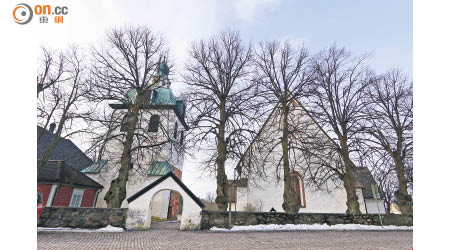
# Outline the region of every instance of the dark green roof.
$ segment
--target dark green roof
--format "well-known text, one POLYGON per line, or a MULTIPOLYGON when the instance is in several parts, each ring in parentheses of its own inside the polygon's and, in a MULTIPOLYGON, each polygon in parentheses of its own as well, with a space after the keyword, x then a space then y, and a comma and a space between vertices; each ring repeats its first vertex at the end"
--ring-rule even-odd
MULTIPOLYGON (((173 94, 172 90, 166 87, 159 87, 152 90, 152 94, 147 96, 152 99, 143 107, 146 109, 157 109, 161 108, 168 109, 173 109, 176 115, 179 119, 186 130, 190 128, 187 126, 185 119, 185 103, 183 97, 177 97, 173 94)), ((114 109, 123 109, 127 108, 127 103, 134 103, 136 95, 136 91, 137 90, 133 89, 128 91, 125 98, 126 100, 108 104, 114 109)))
MULTIPOLYGON (((160 87, 153 89, 152 97, 148 97, 151 98, 151 102, 149 102, 150 106, 156 106, 154 107, 163 106, 174 106, 178 103, 176 102, 180 100, 182 101, 182 99, 176 98, 171 89, 164 87, 160 87)), ((130 89, 126 94, 123 100, 113 103, 110 104, 110 106, 120 108, 124 108, 126 107, 125 103, 134 103, 136 98, 136 89, 130 89)))
POLYGON ((151 102, 151 105, 164 106, 172 105, 176 105, 177 99, 172 92, 171 89, 163 87, 162 87, 152 90, 154 91, 151 102))
POLYGON ((102 168, 104 167, 107 162, 107 160, 101 160, 92 164, 86 168, 81 171, 81 172, 86 173, 99 173, 102 168))
POLYGON ((166 174, 171 171, 170 168, 168 161, 153 161, 147 171, 147 175, 158 176, 162 176, 166 174))

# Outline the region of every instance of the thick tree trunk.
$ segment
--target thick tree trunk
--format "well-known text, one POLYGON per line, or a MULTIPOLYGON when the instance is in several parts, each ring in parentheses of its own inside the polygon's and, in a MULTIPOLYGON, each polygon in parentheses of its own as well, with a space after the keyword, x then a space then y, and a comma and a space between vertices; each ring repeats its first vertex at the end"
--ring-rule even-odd
POLYGON ((227 193, 228 188, 227 177, 225 171, 226 150, 225 133, 226 116, 225 112, 225 101, 222 100, 220 104, 220 118, 218 138, 218 143, 217 147, 218 151, 218 155, 216 160, 217 166, 217 177, 216 202, 218 209, 226 211, 227 207, 228 199, 228 191, 227 193))
POLYGON ((37 96, 38 98, 39 94, 43 89, 43 84, 37 84, 37 96))
POLYGON ((60 119, 57 130, 56 131, 49 147, 46 153, 39 163, 38 166, 38 168, 42 167, 50 158, 50 157, 60 138, 62 131, 64 123, 66 119, 67 110, 64 110, 64 111, 60 119))
POLYGON ((407 190, 407 181, 405 175, 403 162, 400 157, 400 155, 396 152, 394 155, 395 164, 397 176, 399 184, 399 190, 395 191, 395 195, 399 203, 399 207, 402 213, 407 214, 412 214, 413 212, 413 208, 411 203, 412 199, 407 190))
POLYGON ((344 146, 342 150, 345 151, 341 153, 341 154, 343 158, 345 167, 345 172, 343 180, 344 182, 344 187, 346 191, 347 197, 347 203, 346 201, 347 208, 346 213, 351 214, 361 214, 360 208, 357 195, 356 194, 355 182, 354 173, 354 167, 352 163, 348 154, 348 150, 346 146, 344 146))
POLYGON ((136 103, 132 106, 131 111, 132 116, 128 125, 128 129, 121 157, 119 173, 118 177, 111 182, 110 187, 104 198, 107 203, 107 208, 120 208, 123 201, 126 197, 126 186, 128 179, 130 170, 132 169, 131 160, 131 149, 133 144, 135 128, 137 123, 140 105, 140 95, 136 95, 136 103))
POLYGON ((283 124, 282 131, 282 147, 283 153, 282 157, 283 161, 283 175, 284 185, 283 202, 282 206, 284 211, 287 213, 297 213, 300 207, 296 199, 296 195, 292 185, 290 173, 289 158, 288 151, 289 153, 288 142, 289 138, 288 137, 288 116, 289 110, 286 102, 282 100, 282 113, 283 117, 282 126, 283 124))

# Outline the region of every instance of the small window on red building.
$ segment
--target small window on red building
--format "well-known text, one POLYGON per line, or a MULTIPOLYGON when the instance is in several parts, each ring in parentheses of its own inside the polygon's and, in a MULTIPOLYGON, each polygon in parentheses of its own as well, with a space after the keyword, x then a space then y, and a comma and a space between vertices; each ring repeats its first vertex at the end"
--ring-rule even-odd
POLYGON ((72 195, 69 207, 80 207, 83 196, 84 190, 82 189, 74 189, 72 195))

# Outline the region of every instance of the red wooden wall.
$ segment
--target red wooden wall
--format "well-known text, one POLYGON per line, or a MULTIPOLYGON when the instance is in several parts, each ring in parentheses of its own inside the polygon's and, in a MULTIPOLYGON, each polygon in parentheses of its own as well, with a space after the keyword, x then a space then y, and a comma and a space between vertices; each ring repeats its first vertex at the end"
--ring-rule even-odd
MULTIPOLYGON (((74 187, 70 186, 66 186, 62 185, 57 191, 54 201, 53 206, 69 206, 71 200, 74 187)), ((93 207, 96 193, 96 189, 84 189, 83 196, 80 207, 93 207)), ((50 192, 52 184, 38 184, 38 188, 40 188, 43 196, 43 202, 44 206, 45 206, 49 197, 50 192)))
POLYGON ((69 206, 72 195, 73 189, 73 187, 67 186, 61 186, 57 191, 53 205, 54 206, 69 206))
POLYGON ((45 206, 47 202, 50 192, 52 185, 50 184, 38 184, 37 187, 40 188, 40 192, 42 193, 43 201, 43 205, 45 206))

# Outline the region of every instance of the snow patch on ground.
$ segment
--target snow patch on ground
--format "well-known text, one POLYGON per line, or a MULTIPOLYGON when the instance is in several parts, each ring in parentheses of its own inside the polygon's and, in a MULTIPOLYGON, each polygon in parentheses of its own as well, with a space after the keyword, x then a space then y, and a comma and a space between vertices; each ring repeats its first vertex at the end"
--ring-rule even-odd
POLYGON ((116 227, 109 225, 108 226, 103 228, 97 229, 92 229, 72 228, 65 228, 61 227, 55 228, 42 227, 38 227, 37 230, 39 232, 50 231, 55 232, 124 232, 124 229, 119 227, 116 227))
POLYGON ((268 224, 266 225, 260 225, 238 226, 234 226, 230 229, 213 227, 209 230, 217 232, 240 231, 280 231, 303 230, 413 230, 413 226, 391 226, 393 225, 385 226, 366 225, 356 224, 339 224, 335 225, 319 224, 305 225, 307 224, 288 224, 284 225, 274 224, 268 224))

